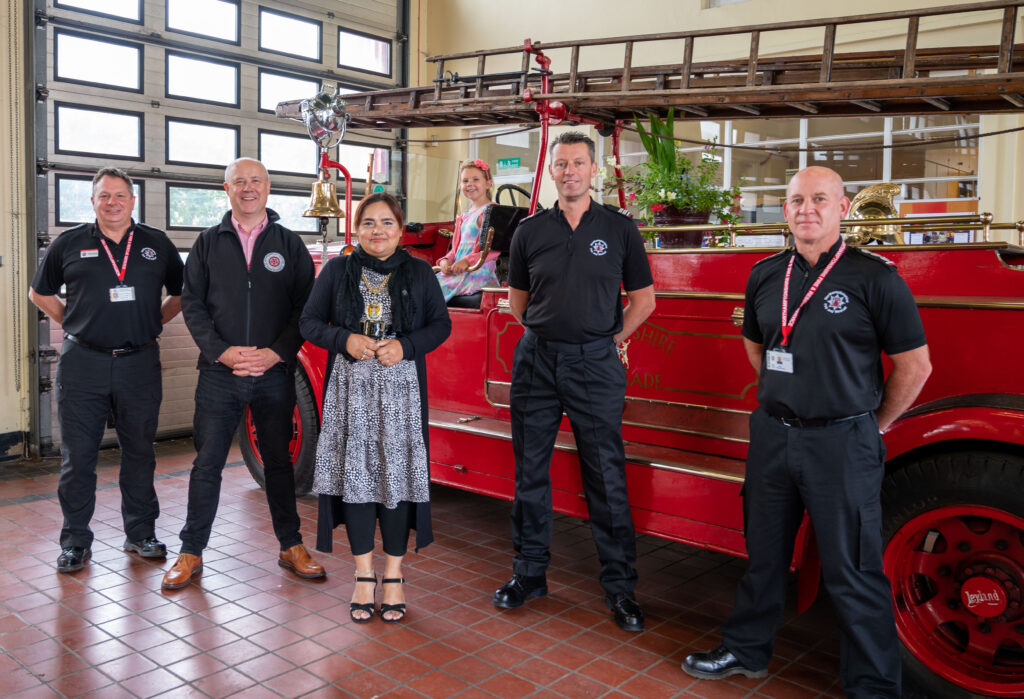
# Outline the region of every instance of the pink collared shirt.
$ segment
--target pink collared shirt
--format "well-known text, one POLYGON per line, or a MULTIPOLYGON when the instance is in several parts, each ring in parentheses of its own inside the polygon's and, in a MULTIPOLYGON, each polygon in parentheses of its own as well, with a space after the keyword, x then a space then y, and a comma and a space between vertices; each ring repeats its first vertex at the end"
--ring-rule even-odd
POLYGON ((249 231, 246 231, 240 222, 232 215, 231 221, 240 241, 248 268, 251 264, 251 258, 256 240, 260 233, 265 229, 269 222, 268 217, 265 215, 262 221, 249 231))

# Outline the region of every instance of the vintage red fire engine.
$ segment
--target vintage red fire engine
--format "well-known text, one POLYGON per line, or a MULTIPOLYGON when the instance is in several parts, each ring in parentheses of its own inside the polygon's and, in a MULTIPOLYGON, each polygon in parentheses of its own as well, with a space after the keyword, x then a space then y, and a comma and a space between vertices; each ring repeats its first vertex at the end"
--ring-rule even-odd
MULTIPOLYGON (((985 220, 971 220, 977 243, 887 246, 878 250, 896 264, 915 295, 926 329, 935 370, 914 406, 886 431, 887 473, 883 489, 885 570, 891 580, 907 674, 935 696, 1023 696, 1024 690, 1024 376, 1017 350, 1024 345, 1024 246, 988 241, 985 220)), ((626 352, 628 387, 623 421, 629 490, 637 531, 737 556, 745 556, 740 496, 748 438, 747 416, 756 406, 757 377, 746 358, 740 333, 744 286, 752 265, 778 249, 729 247, 650 250, 658 310, 631 337, 626 352)), ((509 390, 513 349, 523 330, 508 310, 506 288, 484 289, 478 308, 450 308, 453 330, 450 340, 428 357, 432 479, 437 483, 505 499, 512 498, 514 465, 509 433, 509 390)), ((718 95, 706 98, 662 81, 663 100, 614 91, 558 90, 559 78, 579 87, 583 71, 554 75, 539 45, 526 41, 522 75, 441 80, 446 57, 437 57, 439 81, 433 86, 351 96, 353 124, 368 126, 418 125, 426 114, 441 124, 536 121, 543 134, 537 172, 542 172, 548 124, 564 121, 613 127, 643 105, 695 104, 711 119, 718 95), (472 100, 492 91, 508 83, 508 100, 472 100), (541 65, 538 75, 526 70, 531 57, 541 65), (443 122, 443 117, 461 110, 459 121, 443 122), (447 88, 462 90, 446 101, 447 88)), ((858 81, 841 104, 818 84, 837 80, 840 64, 827 42, 811 85, 789 89, 775 103, 767 91, 742 93, 757 68, 748 62, 736 68, 737 86, 728 99, 772 116, 851 113, 866 98, 883 113, 923 113, 956 106, 958 84, 952 81, 930 101, 905 102, 923 80, 892 81, 884 70, 872 93, 858 81)), ((325 353, 309 344, 302 350, 293 452, 300 487, 308 488, 319 423, 325 353)), ((556 511, 587 516, 571 431, 563 424, 551 468, 556 511)), ((813 537, 806 525, 800 533, 792 568, 799 571, 799 605, 805 609, 817 592, 819 571, 813 537)), ((444 221, 406 232, 404 245, 431 262, 447 250, 444 221)), ((1000 106, 999 91, 1024 91, 1024 72, 1012 60, 1001 65, 1003 86, 986 88, 1000 106)), ((242 446, 255 477, 261 478, 257 447, 249 430, 242 446)), ((659 79, 628 62, 624 80, 659 79)), ((505 250, 512 230, 495 230, 494 246, 505 250)), ((338 253, 340 243, 313 250, 318 259, 338 253)), ((698 72, 688 57, 674 75, 698 72)), ((976 88, 970 109, 986 109, 976 88)), ((998 45, 990 51, 996 61, 1006 54, 998 45)), ((785 67, 776 67, 776 80, 784 83, 785 67)), ((478 53, 480 74, 487 52, 478 53)), ((537 204, 538 177, 530 206, 537 204)))

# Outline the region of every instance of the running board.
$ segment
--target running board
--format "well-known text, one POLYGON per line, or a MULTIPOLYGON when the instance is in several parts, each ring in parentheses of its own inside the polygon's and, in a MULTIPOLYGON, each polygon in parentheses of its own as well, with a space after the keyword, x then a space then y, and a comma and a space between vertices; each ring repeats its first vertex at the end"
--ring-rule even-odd
MULTIPOLYGON (((716 480, 742 484, 744 479, 745 465, 742 460, 726 458, 655 445, 626 441, 625 445, 626 463, 716 480)), ((430 409, 429 426, 434 429, 449 431, 512 442, 509 421, 462 413, 430 409)), ((560 430, 555 443, 555 449, 575 454, 577 450, 573 434, 566 430, 560 430)))

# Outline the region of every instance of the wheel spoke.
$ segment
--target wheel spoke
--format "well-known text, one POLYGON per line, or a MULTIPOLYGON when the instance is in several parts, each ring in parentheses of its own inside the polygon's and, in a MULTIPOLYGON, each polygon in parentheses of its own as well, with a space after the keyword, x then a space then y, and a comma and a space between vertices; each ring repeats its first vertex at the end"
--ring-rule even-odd
POLYGON ((962 517, 949 517, 937 523, 936 527, 941 533, 946 540, 947 549, 953 549, 962 541, 970 543, 977 539, 979 535, 968 527, 962 517))
POLYGON ((939 569, 945 561, 945 555, 921 551, 914 551, 908 558, 903 572, 911 574, 923 575, 937 582, 942 581, 939 573, 939 569))
POLYGON ((1002 639, 997 633, 982 633, 975 628, 971 628, 969 632, 969 639, 966 652, 970 657, 971 662, 978 663, 990 668, 995 665, 995 658, 997 653, 1000 648, 1002 639))

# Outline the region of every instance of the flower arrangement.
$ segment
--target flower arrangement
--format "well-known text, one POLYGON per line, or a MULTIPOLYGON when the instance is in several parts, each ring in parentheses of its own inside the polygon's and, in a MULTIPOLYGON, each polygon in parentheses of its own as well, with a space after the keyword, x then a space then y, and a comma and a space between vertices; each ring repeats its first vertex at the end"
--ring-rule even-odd
POLYGON ((623 169, 621 177, 616 174, 614 157, 608 157, 604 187, 605 194, 622 187, 631 206, 636 206, 640 217, 649 224, 654 223, 657 213, 671 208, 685 212, 693 212, 717 217, 721 223, 740 223, 740 191, 738 186, 722 189, 715 182, 719 165, 714 142, 709 142, 696 164, 681 151, 674 140, 674 113, 671 107, 664 121, 652 115, 647 130, 636 116, 635 121, 642 144, 648 155, 647 162, 623 169))

